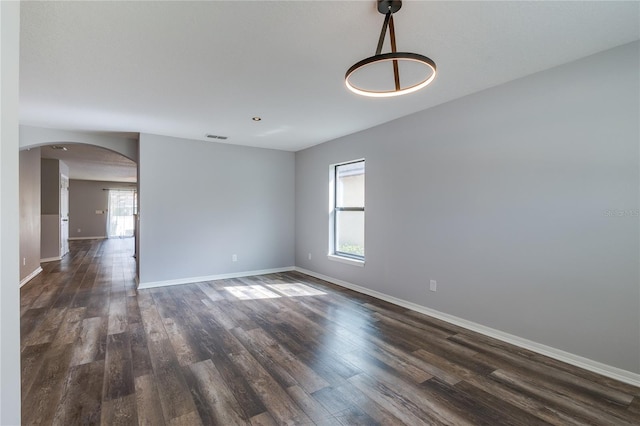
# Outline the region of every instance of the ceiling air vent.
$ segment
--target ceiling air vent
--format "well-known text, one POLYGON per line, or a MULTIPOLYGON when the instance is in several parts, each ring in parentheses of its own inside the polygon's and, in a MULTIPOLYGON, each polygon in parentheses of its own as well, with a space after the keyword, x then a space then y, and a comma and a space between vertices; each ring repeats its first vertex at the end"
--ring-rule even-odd
POLYGON ((207 134, 206 137, 212 139, 214 139, 225 140, 229 138, 226 136, 215 135, 211 134, 207 134))
POLYGON ((52 144, 51 149, 57 150, 61 150, 66 151, 68 150, 67 147, 58 145, 53 145, 52 144))

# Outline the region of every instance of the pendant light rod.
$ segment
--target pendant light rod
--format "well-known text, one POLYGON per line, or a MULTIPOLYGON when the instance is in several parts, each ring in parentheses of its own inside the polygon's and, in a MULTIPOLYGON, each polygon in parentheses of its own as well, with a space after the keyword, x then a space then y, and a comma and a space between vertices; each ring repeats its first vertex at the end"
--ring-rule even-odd
MULTIPOLYGON (((391 47, 392 54, 397 52, 396 45, 395 31, 394 26, 393 15, 390 9, 385 15, 385 19, 383 23, 375 55, 380 55, 382 50, 387 31, 388 30, 390 35, 391 47)), ((395 90, 398 91, 401 89, 399 78, 399 69, 397 60, 393 60, 393 70, 394 74, 395 90)))
MULTIPOLYGON (((389 27, 390 37, 392 53, 397 53, 396 46, 395 31, 394 26, 393 15, 390 16, 389 27)), ((395 86, 395 90, 398 91, 401 89, 399 77, 398 61, 394 59, 393 62, 394 78, 395 86)))
POLYGON ((388 12, 385 17, 385 19, 383 23, 375 55, 380 55, 383 45, 386 34, 390 19, 391 19, 391 14, 392 13, 388 12))

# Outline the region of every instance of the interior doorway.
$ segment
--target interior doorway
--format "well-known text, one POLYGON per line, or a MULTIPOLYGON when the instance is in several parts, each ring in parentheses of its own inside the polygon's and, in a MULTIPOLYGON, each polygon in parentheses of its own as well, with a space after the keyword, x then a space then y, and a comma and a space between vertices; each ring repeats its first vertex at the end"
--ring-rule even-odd
MULTIPOLYGON (((21 135, 20 170, 20 283, 25 284, 42 272, 42 262, 64 261, 66 252, 73 251, 74 240, 106 239, 110 227, 112 236, 134 236, 136 226, 130 212, 137 209, 137 151, 137 135, 124 134, 95 136, 90 134, 57 133, 53 130, 51 137, 39 132, 31 134, 28 130, 21 135), (113 226, 108 226, 109 200, 107 189, 127 189, 127 201, 111 209, 115 217, 113 226), (80 139, 88 139, 89 143, 81 143, 80 139)), ((137 250, 132 250, 131 255, 138 259, 137 250)), ((130 246, 138 248, 136 241, 130 246)))
POLYGON ((60 257, 64 257, 69 251, 69 177, 61 173, 60 178, 60 257))

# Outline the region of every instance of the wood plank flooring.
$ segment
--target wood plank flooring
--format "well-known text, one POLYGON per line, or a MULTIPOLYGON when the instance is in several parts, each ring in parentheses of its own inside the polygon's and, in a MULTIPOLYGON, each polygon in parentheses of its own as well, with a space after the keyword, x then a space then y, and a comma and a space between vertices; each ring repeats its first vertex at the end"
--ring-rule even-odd
POLYGON ((44 272, 21 289, 22 388, 22 418, 24 424, 213 425, 409 425, 438 424, 463 425, 636 425, 640 424, 640 389, 483 336, 452 325, 298 273, 285 273, 135 291, 132 239, 71 242, 71 253, 61 261, 44 264, 44 272))

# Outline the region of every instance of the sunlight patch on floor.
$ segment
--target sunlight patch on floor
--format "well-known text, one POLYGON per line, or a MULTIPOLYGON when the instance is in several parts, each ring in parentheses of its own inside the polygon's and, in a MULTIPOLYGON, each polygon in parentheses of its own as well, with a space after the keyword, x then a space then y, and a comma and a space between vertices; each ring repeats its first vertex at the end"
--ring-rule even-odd
POLYGON ((225 290, 229 291, 233 295, 239 299, 243 300, 262 299, 277 298, 282 297, 260 285, 251 285, 249 286, 237 286, 225 287, 225 290))
POLYGON ((305 296, 311 296, 322 295, 327 294, 321 291, 300 283, 289 283, 285 284, 279 284, 268 285, 266 286, 286 296, 290 297, 305 296))
POLYGON ((287 284, 275 284, 264 286, 260 285, 238 286, 230 286, 223 288, 240 300, 246 300, 263 299, 278 298, 283 296, 288 297, 313 296, 325 295, 326 293, 306 285, 298 283, 289 283, 287 284))

